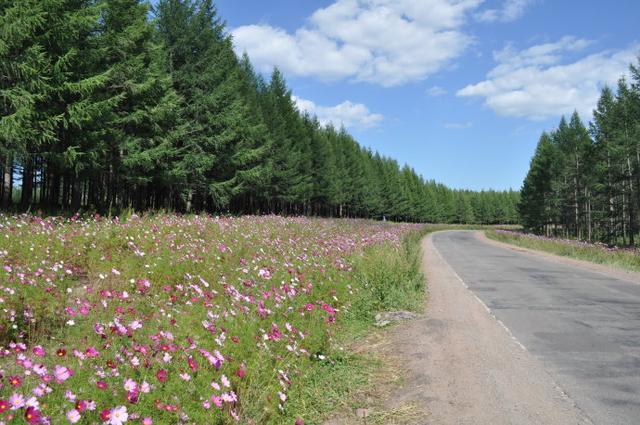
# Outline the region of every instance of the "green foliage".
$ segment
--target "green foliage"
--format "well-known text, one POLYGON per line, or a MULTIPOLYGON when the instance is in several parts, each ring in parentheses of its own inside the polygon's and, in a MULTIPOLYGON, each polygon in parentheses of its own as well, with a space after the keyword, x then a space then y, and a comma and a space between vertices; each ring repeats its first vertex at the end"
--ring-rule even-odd
POLYGON ((616 92, 608 87, 603 88, 588 131, 575 112, 569 122, 563 117, 557 129, 550 133, 542 135, 521 192, 521 201, 518 208, 522 223, 526 229, 538 234, 568 237, 611 244, 634 244, 639 230, 638 212, 640 208, 640 107, 640 76, 635 66, 631 66, 632 84, 623 78, 619 81, 616 92))
POLYGON ((0 193, 5 205, 11 206, 14 194, 20 191, 20 209, 38 208, 56 211, 83 210, 112 213, 125 209, 263 214, 268 213, 371 218, 401 221, 464 223, 515 223, 518 192, 484 192, 454 191, 420 176, 413 169, 360 146, 345 129, 320 124, 316 118, 299 111, 283 74, 276 68, 267 82, 255 72, 247 55, 237 58, 231 39, 211 0, 160 0, 150 14, 148 3, 142 0, 7 0, 0 2, 0 72, 0 167, 3 182, 0 193), (13 176, 19 176, 19 186, 14 188, 13 176))

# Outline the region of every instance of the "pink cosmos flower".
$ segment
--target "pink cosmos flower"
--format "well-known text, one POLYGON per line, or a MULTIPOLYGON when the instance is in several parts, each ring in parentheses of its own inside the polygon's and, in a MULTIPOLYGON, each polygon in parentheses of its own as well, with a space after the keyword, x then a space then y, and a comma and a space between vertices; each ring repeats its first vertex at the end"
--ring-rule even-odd
POLYGON ((25 419, 29 425, 39 424, 42 423, 43 418, 42 417, 41 413, 36 407, 30 406, 25 410, 25 419))
POLYGON ((56 380, 60 383, 65 381, 71 377, 72 373, 72 371, 68 368, 60 365, 56 365, 54 368, 54 376, 56 380))
POLYGON ((88 347, 85 352, 87 357, 92 358, 99 356, 99 352, 98 351, 95 347, 91 346, 92 347, 88 347))
POLYGON ((237 370, 235 375, 241 379, 242 379, 245 377, 246 373, 245 365, 243 363, 237 370))
POLYGON ((83 400, 77 400, 75 404, 75 407, 78 412, 82 412, 85 410, 87 410, 87 402, 83 400))
POLYGON ((258 276, 262 278, 267 280, 271 279, 271 274, 269 270, 267 269, 261 268, 258 273, 258 276))
POLYGON ((168 375, 167 371, 163 369, 159 369, 156 374, 156 378, 162 383, 166 382, 167 380, 168 375))
POLYGON ((336 312, 335 309, 328 304, 327 305, 326 303, 322 305, 322 309, 324 310, 331 315, 335 315, 336 312))
POLYGON ((47 374, 47 368, 43 365, 39 364, 32 367, 34 368, 32 369, 37 375, 42 377, 43 376, 47 374))
POLYGON ((25 406, 25 399, 23 395, 18 393, 15 393, 10 396, 9 400, 9 404, 11 405, 10 409, 13 410, 17 410, 25 406))
POLYGON ((129 392, 136 391, 138 386, 137 384, 134 380, 130 379, 126 379, 124 385, 124 387, 125 391, 129 392))
POLYGON ((132 391, 128 392, 126 397, 128 402, 132 404, 136 404, 138 402, 139 398, 139 392, 137 391, 132 391))
POLYGON ((118 406, 110 411, 109 419, 108 424, 111 425, 121 425, 128 421, 129 417, 126 406, 118 406))
POLYGON ((191 356, 189 356, 187 360, 189 366, 193 372, 196 372, 198 369, 198 365, 195 359, 191 356))
POLYGON ((145 381, 144 380, 140 387, 140 392, 144 393, 148 393, 151 391, 151 387, 149 383, 145 381))
POLYGON ((81 418, 81 416, 78 410, 74 409, 73 409, 68 412, 67 412, 66 416, 67 418, 70 423, 77 423, 81 418))
POLYGON ((222 398, 216 395, 214 395, 211 397, 211 401, 214 403, 216 407, 221 408, 223 404, 222 398))

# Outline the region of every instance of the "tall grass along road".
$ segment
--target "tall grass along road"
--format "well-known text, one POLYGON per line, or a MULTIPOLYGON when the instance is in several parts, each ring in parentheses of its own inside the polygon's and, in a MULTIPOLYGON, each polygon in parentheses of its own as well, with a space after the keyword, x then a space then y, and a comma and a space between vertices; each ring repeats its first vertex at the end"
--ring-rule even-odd
MULTIPOLYGON (((640 285, 627 279, 599 272, 490 244, 482 240, 473 232, 447 232, 435 234, 433 242, 442 257, 475 295, 508 330, 525 349, 524 353, 531 354, 564 392, 589 419, 597 424, 637 424, 640 416, 640 350, 640 285)), ((518 409, 518 402, 514 401, 513 409, 518 409)))

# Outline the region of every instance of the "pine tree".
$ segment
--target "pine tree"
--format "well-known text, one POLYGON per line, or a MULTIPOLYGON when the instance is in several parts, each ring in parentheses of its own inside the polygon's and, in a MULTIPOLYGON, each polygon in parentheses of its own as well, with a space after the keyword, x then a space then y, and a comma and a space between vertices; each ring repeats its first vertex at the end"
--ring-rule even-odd
POLYGON ((553 173, 556 168, 554 164, 559 153, 553 143, 552 139, 547 133, 543 133, 539 141, 527 175, 524 181, 521 191, 521 199, 518 207, 523 227, 538 234, 549 233, 547 227, 553 220, 554 213, 552 202, 553 182, 556 177, 553 173))
POLYGON ((192 128, 189 136, 179 148, 179 159, 174 166, 174 175, 181 176, 185 183, 184 195, 187 211, 190 207, 216 209, 227 208, 233 199, 243 196, 257 185, 263 185, 269 167, 265 165, 269 141, 261 121, 254 116, 256 105, 250 105, 242 96, 248 89, 250 75, 241 66, 233 51, 231 38, 224 31, 224 25, 217 16, 212 0, 201 0, 195 3, 185 0, 160 0, 156 12, 158 29, 169 56, 168 69, 173 78, 175 89, 185 100, 185 116, 192 128))
POLYGON ((22 165, 22 203, 26 205, 31 204, 34 157, 42 146, 56 139, 55 128, 61 117, 47 114, 45 110, 46 103, 55 91, 51 79, 57 70, 53 68, 56 63, 54 58, 47 53, 47 42, 63 36, 59 31, 59 9, 63 9, 64 3, 60 0, 26 0, 17 2, 0 1, 0 92, 0 160, 3 170, 3 202, 6 206, 11 202, 12 178, 15 163, 22 165))

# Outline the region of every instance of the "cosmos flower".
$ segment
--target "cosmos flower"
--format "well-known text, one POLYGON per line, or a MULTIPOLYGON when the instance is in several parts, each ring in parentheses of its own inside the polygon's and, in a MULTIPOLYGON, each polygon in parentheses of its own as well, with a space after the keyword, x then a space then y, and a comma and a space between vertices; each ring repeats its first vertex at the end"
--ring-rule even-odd
POLYGON ((27 423, 32 425, 35 424, 41 424, 43 419, 41 413, 36 407, 30 406, 25 409, 25 413, 24 416, 27 423))
POLYGON ((9 401, 11 411, 12 410, 17 410, 25 406, 25 399, 23 395, 18 393, 14 393, 10 396, 9 401))
POLYGON ((162 383, 166 382, 168 377, 168 374, 166 370, 164 369, 159 369, 156 374, 156 378, 162 383))
POLYGON ((64 382, 65 381, 71 377, 72 373, 72 371, 68 368, 64 366, 58 365, 57 364, 54 368, 54 376, 56 380, 60 383, 64 382))
POLYGON ((9 383, 13 388, 17 388, 21 386, 22 384, 22 380, 19 376, 15 375, 9 377, 9 383))
POLYGON ((77 423, 81 418, 80 412, 78 410, 74 409, 68 411, 66 415, 67 418, 70 423, 77 423))
POLYGON ((136 382, 134 380, 130 379, 126 379, 124 383, 124 387, 125 391, 129 392, 136 391, 138 386, 136 382))
POLYGON ((108 420, 108 425, 121 425, 127 421, 129 417, 126 406, 118 406, 110 411, 110 414, 108 420))

